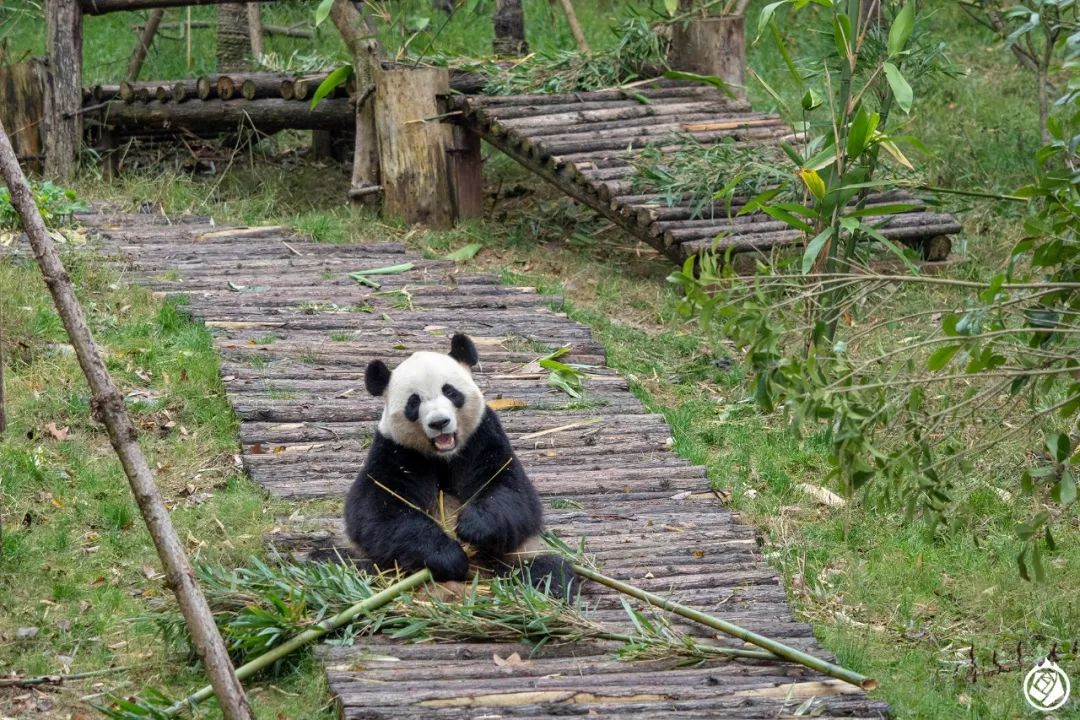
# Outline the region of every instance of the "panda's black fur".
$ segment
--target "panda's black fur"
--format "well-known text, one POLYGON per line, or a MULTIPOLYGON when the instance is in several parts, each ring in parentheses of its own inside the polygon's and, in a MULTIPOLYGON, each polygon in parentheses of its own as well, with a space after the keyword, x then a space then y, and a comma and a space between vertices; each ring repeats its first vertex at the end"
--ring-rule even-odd
MULTIPOLYGON (((439 491, 462 505, 454 530, 458 538, 477 550, 476 564, 499 573, 523 566, 534 585, 550 587, 551 593, 565 596, 574 590, 574 574, 568 563, 557 555, 535 551, 543 525, 542 504, 494 411, 487 407, 469 372, 467 379, 452 366, 427 354, 428 370, 420 382, 431 396, 439 389, 457 415, 452 419, 476 425, 467 435, 457 438, 453 453, 445 454, 426 446, 426 438, 405 423, 419 423, 419 389, 394 387, 362 470, 345 499, 346 535, 380 568, 398 567, 408 573, 427 566, 437 581, 464 581, 471 567, 464 549, 430 516, 439 504, 439 491), (448 377, 430 377, 445 367, 448 377)), ((475 346, 467 336, 455 334, 447 360, 466 369, 478 363, 475 346)), ((367 389, 375 396, 382 396, 395 378, 383 362, 372 361, 365 376, 367 389)), ((445 413, 450 410, 441 398, 423 397, 422 402, 438 402, 445 413)))

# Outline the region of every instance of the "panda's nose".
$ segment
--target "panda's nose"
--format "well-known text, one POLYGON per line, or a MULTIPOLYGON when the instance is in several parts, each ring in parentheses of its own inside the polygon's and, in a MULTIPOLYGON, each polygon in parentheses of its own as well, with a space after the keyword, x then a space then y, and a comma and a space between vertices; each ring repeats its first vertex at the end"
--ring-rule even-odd
POLYGON ((450 420, 449 418, 438 418, 428 422, 428 426, 434 430, 441 430, 445 428, 449 424, 450 420))

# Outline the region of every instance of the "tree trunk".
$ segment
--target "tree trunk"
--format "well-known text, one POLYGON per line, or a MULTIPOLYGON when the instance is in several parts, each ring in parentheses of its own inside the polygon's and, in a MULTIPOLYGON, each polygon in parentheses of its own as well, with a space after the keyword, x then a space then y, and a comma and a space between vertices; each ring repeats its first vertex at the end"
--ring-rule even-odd
POLYGON ((130 82, 136 81, 150 46, 158 29, 165 12, 164 9, 153 9, 137 40, 129 65, 126 79, 130 82))
POLYGON ((375 119, 379 134, 380 166, 384 196, 383 209, 387 216, 404 218, 408 222, 441 228, 451 226, 453 218, 447 162, 449 126, 433 118, 439 114, 438 97, 449 93, 449 74, 445 68, 422 68, 384 71, 380 68, 375 71, 377 91, 375 99, 375 119))
POLYGON ((745 97, 745 81, 744 77, 745 57, 744 21, 741 16, 723 17, 693 18, 683 23, 675 23, 672 28, 672 39, 669 54, 669 63, 672 69, 719 77, 729 84, 729 88, 736 97, 745 97))
POLYGON ((225 3, 218 7, 217 47, 216 51, 217 69, 219 73, 243 71, 248 69, 247 60, 251 50, 247 8, 245 3, 225 3))
POLYGON ((525 31, 524 16, 522 5, 522 0, 497 0, 494 18, 494 33, 493 50, 495 55, 523 56, 528 53, 525 31))
POLYGON ((43 152, 42 129, 47 83, 47 72, 45 66, 40 60, 35 59, 24 63, 0 67, 0 120, 5 126, 13 129, 11 139, 17 156, 40 172, 43 152))
POLYGON ((81 110, 82 100, 81 82, 82 72, 82 14, 77 0, 46 0, 45 7, 48 62, 49 62, 45 117, 45 140, 46 172, 54 178, 63 180, 71 176, 76 168, 82 133, 81 110))
POLYGON ((209 608, 195 580, 194 573, 156 485, 152 472, 138 443, 138 435, 128 416, 123 397, 111 379, 88 327, 71 281, 49 236, 4 129, 0 125, 0 171, 11 192, 11 202, 21 217, 25 232, 92 393, 91 407, 94 416, 105 425, 155 545, 170 587, 174 592, 191 634, 197 653, 202 660, 218 698, 223 715, 228 720, 252 720, 251 712, 209 608))
POLYGON ((366 202, 375 200, 380 182, 379 143, 375 120, 373 96, 375 91, 374 70, 380 66, 381 52, 377 41, 363 37, 375 34, 368 26, 365 19, 348 0, 335 0, 331 9, 331 18, 350 51, 354 70, 356 93, 353 99, 355 106, 355 145, 350 193, 350 198, 366 202))

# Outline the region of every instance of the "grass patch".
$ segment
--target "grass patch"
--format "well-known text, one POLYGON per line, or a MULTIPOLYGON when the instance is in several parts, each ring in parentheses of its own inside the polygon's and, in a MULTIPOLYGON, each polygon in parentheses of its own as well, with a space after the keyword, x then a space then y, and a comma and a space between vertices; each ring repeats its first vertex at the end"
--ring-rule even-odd
MULTIPOLYGON (((153 604, 174 607, 151 542, 103 428, 89 418, 89 392, 37 270, 30 261, 0 260, 0 317, 4 318, 9 429, 0 439, 0 475, 2 479, 3 565, 0 672, 30 675, 93 671, 119 665, 131 670, 68 685, 47 694, 20 692, 0 695, 0 715, 22 717, 36 712, 57 718, 87 709, 82 697, 115 691, 123 696, 151 685, 182 696, 205 680, 196 664, 162 647, 156 628, 139 620, 153 604)), ((224 396, 209 332, 141 289, 124 286, 97 259, 73 254, 65 259, 111 374, 129 401, 129 410, 179 533, 191 557, 231 564, 261 549, 275 513, 285 511, 234 468, 237 424, 224 396)), ((318 709, 327 701, 322 672, 309 662, 293 675, 253 687, 252 698, 259 717, 331 717, 318 709)))

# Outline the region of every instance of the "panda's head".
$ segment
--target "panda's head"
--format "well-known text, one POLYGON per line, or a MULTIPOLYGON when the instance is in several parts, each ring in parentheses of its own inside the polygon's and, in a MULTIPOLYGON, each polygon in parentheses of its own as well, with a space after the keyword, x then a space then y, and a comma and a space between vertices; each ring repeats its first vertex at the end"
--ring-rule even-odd
POLYGON ((371 361, 366 370, 365 379, 366 388, 372 395, 384 397, 384 409, 379 425, 382 435, 402 445, 432 456, 448 458, 460 449, 480 424, 485 410, 483 395, 472 378, 471 368, 479 362, 475 344, 464 334, 453 335, 449 354, 422 351, 414 353, 391 371, 382 360, 371 361))

